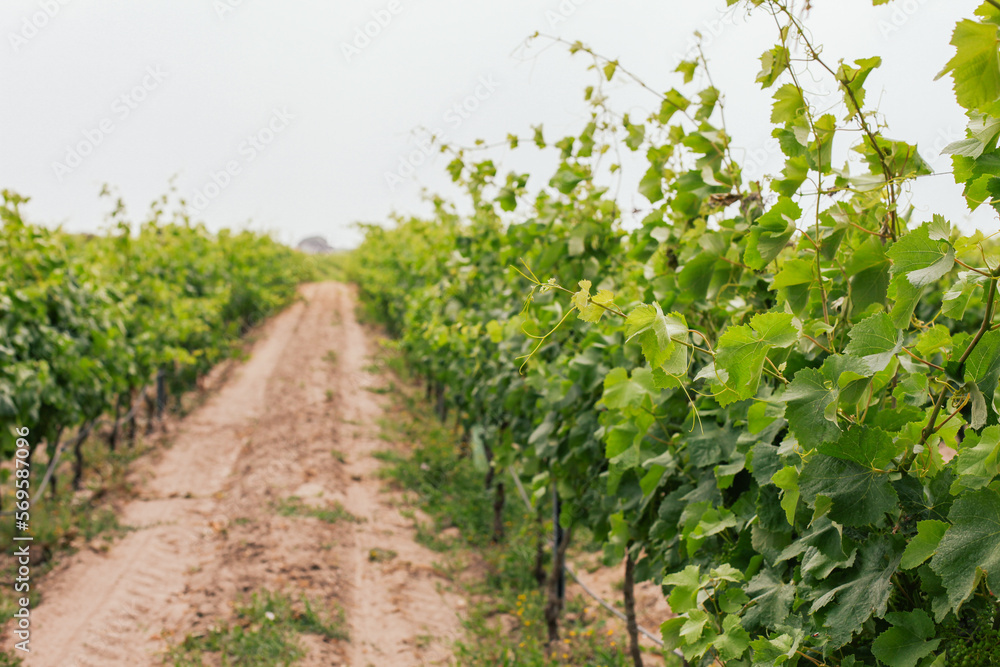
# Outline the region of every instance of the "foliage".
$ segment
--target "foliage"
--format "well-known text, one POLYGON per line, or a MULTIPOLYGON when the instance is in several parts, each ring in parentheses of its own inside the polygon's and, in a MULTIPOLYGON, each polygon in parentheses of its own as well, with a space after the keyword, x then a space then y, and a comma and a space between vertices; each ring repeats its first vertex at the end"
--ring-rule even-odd
POLYGON ((236 352, 241 334, 294 299, 297 284, 312 275, 302 256, 267 237, 248 232, 212 234, 189 219, 182 208, 167 219, 168 197, 155 202, 146 221, 134 227, 127 222, 120 200, 111 217, 111 230, 104 236, 76 235, 23 222, 20 207, 27 199, 5 190, 0 211, 0 251, 5 259, 0 268, 0 457, 10 457, 15 446, 14 428, 29 428, 32 448, 43 438, 51 448, 66 430, 95 419, 119 406, 131 403, 138 388, 150 384, 157 371, 163 371, 173 392, 188 388, 215 363, 236 352))
POLYGON ((398 417, 382 424, 390 441, 410 444, 404 452, 379 457, 385 459, 384 475, 415 496, 420 507, 432 520, 426 524, 417 520, 417 539, 447 555, 445 569, 464 573, 453 580, 464 588, 465 597, 473 601, 462 619, 467 635, 454 647, 457 664, 472 667, 494 667, 500 665, 577 665, 615 667, 628 664, 621 633, 607 627, 606 619, 589 598, 578 597, 569 601, 567 632, 551 658, 546 655, 544 609, 545 603, 532 576, 541 522, 520 503, 505 506, 504 518, 510 537, 505 545, 492 544, 491 495, 482 482, 482 476, 470 456, 456 457, 454 452, 455 434, 438 422, 429 407, 408 391, 394 393, 393 413, 398 417), (441 532, 456 526, 461 537, 441 537, 441 532), (480 570, 468 560, 485 564, 485 576, 467 576, 480 570), (468 548, 477 549, 477 557, 469 558, 468 548))
MULTIPOLYGON (((662 626, 665 643, 700 665, 967 665, 967 637, 987 651, 1000 619, 994 594, 1000 582, 1000 395, 1000 336, 994 320, 1000 252, 983 234, 963 235, 940 215, 923 216, 904 205, 908 184, 931 173, 915 146, 890 137, 864 86, 879 57, 831 64, 810 40, 804 17, 782 0, 728 0, 742 12, 772 15, 779 41, 761 57, 760 86, 774 91, 771 120, 785 163, 779 173, 748 181, 734 155, 722 103, 701 55, 676 67, 684 83, 664 94, 643 83, 658 105, 643 121, 615 111, 603 87, 613 79, 637 80, 623 67, 574 42, 569 51, 589 57, 600 81, 585 92, 593 113, 582 133, 550 143, 539 126, 530 138, 509 136, 508 147, 555 150, 560 164, 545 187, 529 197, 529 174, 507 173, 469 149, 452 149, 451 175, 468 193, 467 214, 436 198, 432 220, 396 219, 393 228, 370 227, 348 270, 371 312, 401 337, 400 346, 458 416, 476 460, 529 481, 537 504, 559 491, 562 525, 585 527, 613 563, 629 552, 637 561, 637 578, 661 581, 678 616, 662 626), (646 157, 638 190, 651 208, 635 229, 624 229, 615 191, 600 183, 619 174, 627 153, 646 157), (806 73, 827 78, 838 100, 818 99, 800 84, 806 73)), ((944 68, 969 119, 968 138, 946 147, 970 207, 1000 207, 1000 61, 997 38, 1000 11, 989 1, 954 32, 955 57, 944 68)))
POLYGON ((297 602, 288 596, 264 590, 251 596, 249 601, 236 607, 236 617, 233 623, 223 623, 202 635, 190 636, 170 650, 167 659, 177 667, 199 667, 205 664, 206 657, 211 656, 208 664, 257 666, 261 667, 288 666, 294 664, 306 655, 296 636, 300 634, 315 634, 329 640, 348 640, 343 612, 339 610, 334 620, 326 620, 315 610, 307 597, 301 595, 297 602))

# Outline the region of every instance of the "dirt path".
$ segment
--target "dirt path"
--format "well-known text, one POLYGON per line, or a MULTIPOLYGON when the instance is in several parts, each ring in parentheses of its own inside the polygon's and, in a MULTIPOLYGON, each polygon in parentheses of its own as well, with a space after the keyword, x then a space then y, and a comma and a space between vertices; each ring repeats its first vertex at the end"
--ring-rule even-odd
POLYGON ((448 664, 450 642, 458 635, 460 598, 448 593, 433 568, 436 555, 415 542, 411 521, 400 515, 398 497, 383 490, 372 453, 388 446, 378 439, 378 420, 384 416, 383 397, 365 389, 380 386, 384 379, 368 371, 373 344, 354 318, 354 298, 347 286, 327 282, 304 287, 304 299, 267 324, 249 359, 211 399, 173 429, 172 444, 158 461, 149 461, 140 496, 126 507, 121 521, 136 528, 104 553, 84 549, 38 583, 44 598, 33 614, 32 652, 25 662, 27 667, 137 667, 160 664, 166 647, 232 617, 232 603, 258 590, 302 592, 327 610, 343 607, 351 638, 349 643, 304 635, 308 655, 301 664, 311 666, 385 667, 448 664), (276 507, 294 495, 302 499, 300 505, 331 509, 338 502, 359 520, 330 523, 306 516, 284 516, 276 507), (380 554, 397 554, 392 558, 370 558, 373 548, 380 554))

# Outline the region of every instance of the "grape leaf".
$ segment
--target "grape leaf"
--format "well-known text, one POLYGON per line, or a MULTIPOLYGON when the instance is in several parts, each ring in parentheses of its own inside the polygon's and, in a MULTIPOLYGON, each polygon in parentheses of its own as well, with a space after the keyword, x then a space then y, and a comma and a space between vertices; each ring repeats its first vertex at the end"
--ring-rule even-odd
POLYGON ((816 599, 809 611, 814 614, 836 599, 835 603, 825 615, 823 626, 829 629, 832 649, 849 642, 851 638, 873 614, 879 618, 885 613, 891 588, 891 576, 896 570, 901 554, 895 553, 887 541, 866 541, 859 549, 858 562, 853 569, 840 576, 841 582, 816 599))
POLYGON ((921 659, 933 653, 940 643, 940 639, 931 639, 935 634, 934 622, 925 611, 919 609, 909 612, 889 612, 885 617, 893 626, 880 634, 872 644, 872 652, 882 663, 896 667, 915 667, 921 659))
POLYGON ((968 358, 965 369, 965 379, 975 383, 979 388, 987 404, 993 407, 994 415, 997 409, 994 404, 1000 376, 1000 331, 989 331, 983 336, 968 358))
POLYGON ((798 470, 793 466, 787 466, 777 472, 772 476, 771 480, 783 493, 780 503, 781 508, 785 511, 786 519, 790 525, 794 527, 795 513, 800 493, 798 483, 798 470))
POLYGON ((837 439, 841 432, 837 419, 837 410, 842 394, 852 399, 859 389, 863 390, 867 383, 868 366, 858 358, 840 355, 829 356, 820 369, 801 369, 795 376, 790 384, 775 399, 786 403, 785 417, 799 441, 811 447, 837 439))
POLYGON ((913 286, 920 287, 931 284, 942 277, 951 270, 955 262, 955 250, 948 242, 930 239, 929 223, 907 233, 894 243, 887 253, 893 264, 892 271, 893 276, 905 275, 913 286))
POLYGON ((917 522, 917 534, 913 536, 904 551, 900 565, 901 569, 911 569, 917 567, 933 555, 946 531, 949 526, 947 522, 936 520, 925 520, 917 522))
POLYGON ((610 371, 604 380, 604 392, 602 400, 607 407, 614 409, 621 409, 639 404, 644 397, 654 394, 656 390, 651 370, 647 368, 638 368, 634 369, 630 380, 627 369, 622 368, 615 368, 610 371))
POLYGON ((963 489, 978 489, 987 486, 1000 472, 1000 426, 987 427, 979 436, 974 433, 967 433, 963 442, 957 458, 955 469, 959 477, 953 484, 951 488, 952 493, 958 495, 963 489))
POLYGON ((773 572, 769 569, 765 569, 752 578, 744 588, 744 592, 751 598, 751 602, 742 618, 742 623, 745 628, 752 630, 763 627, 773 628, 784 622, 788 616, 792 602, 795 597, 795 585, 791 583, 785 583, 773 572))
POLYGON ((962 319, 976 289, 980 285, 984 283, 986 277, 971 271, 966 271, 958 274, 958 279, 942 297, 943 303, 942 314, 953 319, 962 319))
POLYGON ((730 614, 723 619, 723 634, 717 637, 714 644, 722 660, 735 660, 742 656, 750 644, 750 635, 741 625, 738 615, 730 614))
POLYGON ((1000 579, 1000 493, 990 488, 969 492, 959 497, 954 503, 948 517, 952 524, 943 537, 931 562, 931 568, 941 576, 952 609, 956 609, 970 596, 981 577, 992 577, 986 582, 996 587, 1000 579))
POLYGON ((956 47, 956 54, 936 77, 940 78, 948 73, 952 74, 957 102, 966 109, 971 110, 985 106, 1000 98, 1000 57, 998 57, 998 25, 990 23, 983 23, 970 20, 964 20, 958 23, 952 37, 951 44, 956 47))
MULTIPOLYGON (((730 327, 718 340, 716 365, 729 375, 724 387, 731 390, 739 399, 746 399, 756 394, 766 355, 774 347, 782 348, 790 346, 797 340, 799 331, 793 323, 793 316, 785 313, 766 313, 755 315, 751 320, 749 325, 730 327)), ((720 397, 720 401, 725 405, 737 399, 720 397)))
POLYGON ((590 298, 590 303, 579 311, 579 318, 591 323, 597 322, 608 312, 607 308, 613 306, 614 293, 608 290, 602 289, 590 298))
POLYGON ((682 614, 697 607, 697 594, 705 585, 700 576, 698 565, 688 565, 682 571, 670 574, 663 579, 662 586, 673 586, 668 598, 671 610, 675 613, 682 614))
POLYGON ((819 451, 827 455, 854 462, 862 466, 873 469, 885 469, 895 457, 902 453, 904 447, 897 446, 889 434, 879 429, 862 426, 856 426, 845 433, 836 441, 823 443, 819 447, 819 451))
POLYGON ((788 197, 781 197, 774 206, 758 219, 750 231, 744 254, 744 261, 751 269, 760 270, 779 255, 788 243, 796 229, 795 222, 801 217, 802 211, 798 204, 788 197))
POLYGON ((678 374, 686 371, 687 349, 685 345, 676 342, 686 343, 688 339, 688 328, 684 317, 672 312, 669 316, 664 315, 658 303, 650 305, 643 304, 635 308, 626 318, 626 331, 627 341, 637 338, 642 347, 644 355, 652 367, 658 368, 667 364, 669 373, 678 374))
POLYGON ((831 499, 830 518, 846 526, 857 526, 873 524, 879 521, 884 514, 896 508, 898 504, 898 496, 886 474, 880 473, 851 461, 847 461, 822 454, 818 454, 810 458, 801 473, 799 485, 802 496, 810 505, 814 505, 816 496, 823 495, 831 499))
POLYGON ((857 323, 849 332, 850 343, 845 347, 844 352, 861 358, 868 366, 872 374, 884 370, 896 354, 902 349, 903 339, 903 332, 894 325, 890 317, 885 312, 879 312, 857 323))

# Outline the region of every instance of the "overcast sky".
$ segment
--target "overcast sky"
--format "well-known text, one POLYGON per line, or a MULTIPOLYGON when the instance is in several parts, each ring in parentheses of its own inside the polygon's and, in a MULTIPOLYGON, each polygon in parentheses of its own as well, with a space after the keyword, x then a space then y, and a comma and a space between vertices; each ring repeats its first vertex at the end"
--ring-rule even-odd
MULTIPOLYGON (((424 211, 420 191, 447 189, 446 157, 436 155, 395 181, 403 163, 418 162, 415 128, 442 130, 448 140, 460 143, 528 133, 531 125, 544 123, 550 137, 580 130, 589 113, 580 91, 594 80, 583 58, 569 56, 563 48, 519 48, 535 30, 584 42, 666 91, 682 82, 672 71, 690 47, 693 31, 702 32, 715 83, 726 96, 728 126, 751 174, 779 168, 782 158, 769 144, 769 95, 753 83, 760 53, 776 41, 773 21, 725 9, 725 0, 335 0, 4 0, 0 12, 0 186, 33 198, 25 210, 30 220, 77 230, 99 229, 108 206, 97 195, 104 182, 117 187, 136 219, 176 174, 179 193, 195 203, 210 228, 250 226, 274 231, 286 243, 319 234, 338 247, 357 243, 353 221, 383 222, 391 211, 410 213, 424 211)), ((937 172, 951 169, 939 149, 962 136, 965 123, 947 80, 932 81, 952 54, 948 42, 956 21, 973 13, 977 0, 901 0, 873 9, 870 0, 815 0, 807 23, 830 60, 883 55, 885 65, 869 79, 869 101, 877 101, 894 138, 916 143, 937 172)), ((971 220, 950 174, 922 180, 913 195, 920 219, 939 211, 964 228, 995 228, 995 218, 983 209, 971 220)), ((639 117, 657 106, 650 97, 626 86, 620 99, 639 117)), ((623 205, 643 204, 638 195, 625 192, 623 205)), ((522 168, 541 158, 529 156, 507 165, 522 168)))

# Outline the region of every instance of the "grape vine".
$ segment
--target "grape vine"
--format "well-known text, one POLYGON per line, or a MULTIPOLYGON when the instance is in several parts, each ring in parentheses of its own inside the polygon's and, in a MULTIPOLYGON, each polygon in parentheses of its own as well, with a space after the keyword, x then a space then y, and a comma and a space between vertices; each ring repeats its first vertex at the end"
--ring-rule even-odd
MULTIPOLYGON (((154 203, 145 222, 132 226, 119 199, 110 217, 110 229, 104 236, 76 235, 24 222, 20 208, 28 199, 5 190, 0 208, 0 252, 4 256, 0 276, 0 458, 10 458, 15 449, 15 428, 30 429, 32 453, 39 444, 45 444, 51 461, 63 436, 76 427, 85 433, 102 415, 113 415, 115 427, 108 441, 114 447, 118 436, 118 420, 139 397, 139 390, 160 378, 171 394, 179 396, 214 364, 237 351, 242 333, 295 298, 296 285, 313 274, 307 258, 267 237, 249 232, 210 234, 202 224, 196 224, 166 196, 154 203)), ((83 464, 79 437, 75 447, 76 461, 75 484, 79 484, 83 464)), ((126 428, 126 437, 135 438, 135 419, 126 428)), ((11 470, 3 470, 5 482, 11 470)))
MULTIPOLYGON (((940 214, 923 217, 905 204, 909 184, 932 173, 915 146, 890 137, 864 86, 880 57, 829 63, 807 29, 807 10, 782 0, 729 0, 739 10, 770 17, 778 40, 762 57, 757 83, 773 92, 771 122, 785 162, 778 174, 746 180, 725 126, 722 93, 712 85, 703 53, 675 69, 683 84, 666 92, 640 82, 658 108, 642 120, 616 111, 603 85, 616 78, 639 81, 629 70, 578 42, 568 49, 589 59, 600 81, 584 92, 593 114, 581 133, 549 144, 540 126, 528 137, 508 136, 507 147, 558 151, 559 167, 535 197, 528 194, 529 174, 501 173, 493 159, 474 159, 484 147, 442 147, 454 157, 448 170, 469 196, 462 210, 435 197, 433 219, 396 219, 390 229, 371 225, 350 271, 368 305, 401 339, 401 345, 445 405, 452 407, 473 451, 494 470, 513 471, 529 482, 539 509, 555 490, 566 534, 585 535, 603 547, 609 563, 625 563, 629 579, 662 582, 674 614, 661 628, 665 644, 699 665, 979 665, 995 661, 1000 562, 1000 330, 995 319, 1000 246, 981 232, 965 236, 940 214), (636 229, 625 230, 615 194, 603 181, 619 172, 626 151, 646 158, 638 190, 652 208, 636 229), (801 85, 806 72, 823 75, 840 97, 832 108, 801 85)), ((988 1, 953 32, 954 56, 943 69, 969 119, 967 137, 945 148, 971 210, 985 204, 1000 211, 1000 7, 988 1)))

